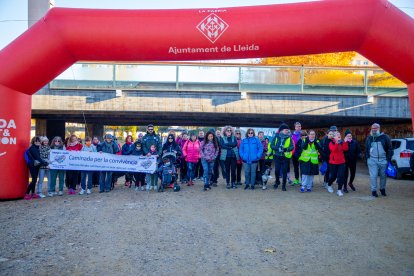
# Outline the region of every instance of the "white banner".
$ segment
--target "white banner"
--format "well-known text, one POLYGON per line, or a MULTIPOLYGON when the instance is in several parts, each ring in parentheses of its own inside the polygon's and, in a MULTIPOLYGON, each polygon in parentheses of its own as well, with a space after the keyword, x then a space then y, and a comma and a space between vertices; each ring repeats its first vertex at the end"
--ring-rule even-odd
POLYGON ((96 171, 113 171, 153 173, 157 168, 155 156, 150 157, 127 155, 119 155, 95 152, 77 151, 51 150, 50 154, 49 163, 50 169, 71 170, 96 171))

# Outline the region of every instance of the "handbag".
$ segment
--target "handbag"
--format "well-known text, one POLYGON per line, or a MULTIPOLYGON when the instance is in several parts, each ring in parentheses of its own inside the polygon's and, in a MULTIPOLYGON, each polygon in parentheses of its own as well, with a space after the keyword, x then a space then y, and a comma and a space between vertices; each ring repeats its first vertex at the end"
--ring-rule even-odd
POLYGON ((391 163, 392 162, 388 162, 388 164, 386 170, 386 174, 388 177, 395 178, 397 174, 397 170, 396 169, 391 163))
POLYGON ((325 176, 325 174, 327 170, 327 166, 328 166, 326 161, 324 161, 321 166, 319 170, 323 176, 324 174, 325 176))

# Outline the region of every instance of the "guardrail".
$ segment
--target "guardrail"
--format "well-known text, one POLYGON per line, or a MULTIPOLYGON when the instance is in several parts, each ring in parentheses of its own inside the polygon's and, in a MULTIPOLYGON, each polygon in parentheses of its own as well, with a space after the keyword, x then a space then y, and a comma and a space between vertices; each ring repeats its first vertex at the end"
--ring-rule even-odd
POLYGON ((299 93, 332 94, 399 96, 408 96, 406 85, 383 70, 377 68, 357 67, 319 67, 297 66, 269 66, 245 65, 175 64, 113 64, 91 63, 76 63, 49 84, 50 89, 67 89, 132 90, 221 91, 259 93, 299 93))

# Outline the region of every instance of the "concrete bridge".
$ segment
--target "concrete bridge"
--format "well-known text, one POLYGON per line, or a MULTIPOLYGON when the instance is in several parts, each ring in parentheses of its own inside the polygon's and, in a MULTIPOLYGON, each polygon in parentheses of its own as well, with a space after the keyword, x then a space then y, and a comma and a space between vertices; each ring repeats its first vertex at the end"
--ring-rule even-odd
POLYGON ((370 85, 370 77, 384 73, 378 69, 282 67, 189 65, 134 65, 130 71, 120 65, 112 64, 105 67, 91 67, 77 64, 33 96, 32 117, 38 119, 41 128, 46 128, 48 135, 52 131, 61 133, 64 122, 73 122, 86 123, 93 132, 100 133, 104 125, 143 125, 150 123, 161 125, 189 125, 212 126, 222 125, 276 127, 283 121, 292 124, 296 121, 300 121, 307 127, 322 127, 334 124, 339 126, 368 125, 374 121, 382 123, 393 122, 410 122, 411 118, 406 87, 399 84, 389 87, 370 85), (314 75, 319 71, 321 76, 343 72, 341 76, 330 83, 313 83, 311 78, 322 80, 314 75))

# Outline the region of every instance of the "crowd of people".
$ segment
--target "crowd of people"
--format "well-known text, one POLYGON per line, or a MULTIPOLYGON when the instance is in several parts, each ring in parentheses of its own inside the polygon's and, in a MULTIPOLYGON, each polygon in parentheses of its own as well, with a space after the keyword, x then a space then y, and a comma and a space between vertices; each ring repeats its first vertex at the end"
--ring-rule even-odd
MULTIPOLYGON (((148 125, 145 135, 139 135, 135 142, 131 135, 127 136, 122 147, 111 134, 106 134, 101 142, 98 137, 86 137, 84 143, 74 134, 64 140, 60 137, 54 137, 49 144, 48 137, 40 136, 33 137, 28 152, 29 161, 28 165, 31 177, 24 200, 47 197, 43 192, 44 177, 48 180, 47 196, 64 195, 64 185, 69 195, 92 193, 93 187, 98 187, 100 193, 109 192, 115 187, 119 177, 125 176, 125 186, 135 186, 135 191, 163 191, 163 171, 176 174, 175 181, 188 186, 193 186, 197 180, 202 180, 204 192, 217 187, 220 171, 227 189, 236 189, 241 185, 241 174, 244 170, 244 190, 253 190, 257 186, 266 191, 273 167, 275 180, 273 184, 273 189, 278 189, 281 184, 281 191, 287 191, 287 183, 299 187, 299 191, 303 193, 312 191, 314 184, 314 175, 324 174, 324 186, 330 194, 334 192, 333 183, 337 183, 337 195, 341 197, 348 192, 348 186, 352 191, 356 190, 355 180, 356 164, 362 154, 358 142, 353 139, 351 131, 347 129, 343 136, 335 126, 330 127, 325 137, 319 140, 314 130, 305 131, 299 122, 295 122, 293 131, 284 123, 280 125, 273 137, 267 137, 260 131, 256 134, 253 128, 248 128, 243 138, 241 130, 227 125, 220 130, 211 129, 205 133, 201 130, 197 132, 183 132, 177 138, 173 132, 168 134, 167 140, 163 143, 160 135, 156 133, 152 124, 148 125), (58 150, 96 152, 123 155, 146 156, 157 156, 158 167, 153 173, 129 172, 58 170, 48 168, 51 149, 58 150), (290 172, 291 159, 293 167, 292 178, 290 172), (57 191, 55 186, 58 177, 59 183, 57 191)), ((386 197, 386 167, 393 154, 390 138, 380 131, 380 125, 375 123, 371 127, 370 135, 366 138, 365 151, 370 178, 371 196, 378 197, 377 181, 379 176, 380 194, 386 197)), ((169 187, 174 188, 172 181, 169 187)))

